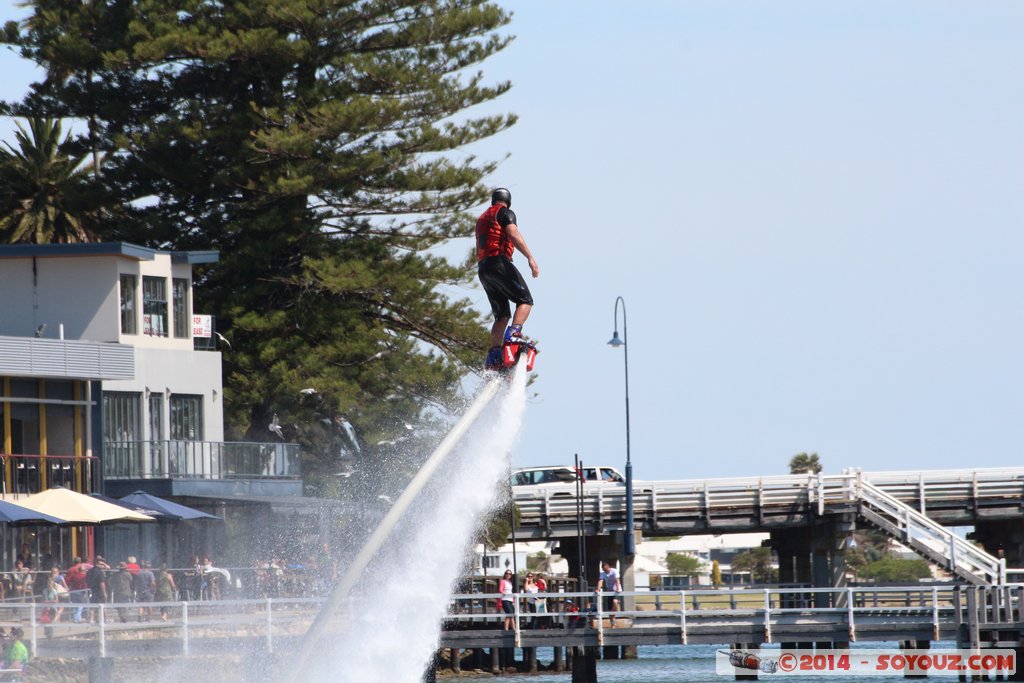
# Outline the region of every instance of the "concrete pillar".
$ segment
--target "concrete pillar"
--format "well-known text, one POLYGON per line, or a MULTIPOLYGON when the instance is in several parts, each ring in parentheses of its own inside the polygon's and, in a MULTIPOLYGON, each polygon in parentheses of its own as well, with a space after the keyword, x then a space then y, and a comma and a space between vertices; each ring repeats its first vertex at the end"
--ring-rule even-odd
POLYGON ((563 648, 559 646, 555 646, 553 649, 553 669, 557 672, 563 672, 565 669, 564 652, 563 648))
POLYGON ((451 669, 453 672, 457 673, 461 672, 461 648, 449 648, 449 654, 451 669))
POLYGON ((527 671, 534 674, 538 672, 537 647, 524 648, 524 658, 526 665, 527 671))
POLYGON ((1005 559, 1008 567, 1015 568, 1024 567, 1024 518, 1004 520, 978 521, 973 532, 969 534, 968 538, 979 542, 988 553, 996 557, 1005 559))
MULTIPOLYGON (((619 552, 618 557, 620 580, 623 592, 631 592, 636 590, 634 563, 635 556, 626 556, 619 552)), ((622 609, 628 611, 632 611, 636 609, 635 602, 635 598, 631 596, 625 596, 622 609)), ((625 539, 621 535, 617 535, 620 541, 619 548, 621 549, 625 539)))
POLYGON ((596 660, 597 662, 597 647, 573 647, 572 683, 597 683, 596 660))
MULTIPOLYGON (((789 584, 810 583, 810 552, 808 535, 805 528, 796 527, 771 531, 770 544, 777 556, 779 565, 778 582, 784 585, 789 584)), ((783 608, 794 608, 803 606, 800 594, 784 594, 780 601, 783 608)), ((780 646, 784 649, 795 649, 805 647, 806 644, 793 641, 783 641, 780 646)))
POLYGON ((491 663, 490 668, 492 674, 497 675, 501 673, 500 653, 501 649, 499 646, 490 648, 491 663))

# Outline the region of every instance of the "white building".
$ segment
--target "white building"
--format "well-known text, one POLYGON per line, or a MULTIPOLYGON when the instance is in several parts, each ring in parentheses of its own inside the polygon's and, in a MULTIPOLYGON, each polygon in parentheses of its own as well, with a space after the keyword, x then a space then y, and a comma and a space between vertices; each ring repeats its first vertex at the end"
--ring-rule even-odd
MULTIPOLYGON (((223 514, 231 504, 278 505, 301 501, 302 488, 297 445, 280 443, 224 443, 221 353, 215 349, 211 317, 195 314, 193 303, 193 268, 218 261, 213 251, 166 252, 124 243, 0 245, 0 277, 5 293, 0 299, 0 454, 3 458, 3 493, 31 493, 58 485, 117 497, 140 490, 223 514)), ((89 553, 74 537, 60 540, 79 552, 89 553)))

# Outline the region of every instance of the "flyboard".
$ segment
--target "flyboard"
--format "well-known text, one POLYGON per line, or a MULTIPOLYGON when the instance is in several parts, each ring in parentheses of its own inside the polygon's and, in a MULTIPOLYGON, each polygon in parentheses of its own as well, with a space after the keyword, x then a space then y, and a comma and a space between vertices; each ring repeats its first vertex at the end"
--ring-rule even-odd
POLYGON ((490 377, 466 412, 417 472, 406 488, 386 514, 347 570, 343 578, 332 591, 301 641, 296 656, 288 659, 289 666, 279 680, 293 683, 300 681, 328 622, 363 574, 370 562, 390 535, 397 523, 440 465, 496 396, 523 359, 522 366, 525 371, 532 370, 537 351, 535 342, 522 340, 505 344, 503 348, 503 367, 498 373, 488 373, 490 377))

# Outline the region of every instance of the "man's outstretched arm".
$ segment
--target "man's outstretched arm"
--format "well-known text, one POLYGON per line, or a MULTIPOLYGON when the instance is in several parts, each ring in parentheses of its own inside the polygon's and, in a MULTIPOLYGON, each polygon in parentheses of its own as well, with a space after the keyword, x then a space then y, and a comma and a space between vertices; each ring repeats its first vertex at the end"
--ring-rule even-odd
POLYGON ((514 245, 527 259, 533 277, 536 278, 539 276, 539 267, 532 255, 516 223, 510 223, 507 227, 507 233, 514 245))

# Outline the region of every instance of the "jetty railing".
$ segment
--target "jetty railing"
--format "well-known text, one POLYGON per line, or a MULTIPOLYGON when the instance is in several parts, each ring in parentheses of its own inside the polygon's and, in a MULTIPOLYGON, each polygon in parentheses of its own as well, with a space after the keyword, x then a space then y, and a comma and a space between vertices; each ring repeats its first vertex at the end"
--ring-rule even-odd
MULTIPOLYGON (((678 644, 688 644, 714 627, 721 640, 729 640, 729 628, 768 643, 790 640, 793 624, 810 624, 811 634, 820 625, 852 642, 879 638, 870 627, 884 620, 893 629, 916 633, 929 632, 934 641, 958 633, 965 624, 973 635, 986 626, 1006 625, 1018 629, 1024 622, 1024 584, 989 586, 941 585, 816 588, 802 587, 774 587, 621 592, 616 598, 633 598, 637 609, 609 611, 604 600, 612 596, 598 592, 515 594, 512 615, 506 615, 498 606, 501 594, 452 594, 447 612, 438 616, 443 629, 441 642, 457 642, 462 636, 505 643, 510 632, 501 628, 510 616, 512 642, 518 647, 544 629, 564 629, 566 637, 586 633, 600 645, 613 633, 615 642, 640 641, 646 632, 658 631, 678 644), (531 599, 544 605, 545 609, 532 612, 531 599)), ((0 629, 21 628, 34 656, 127 656, 144 650, 147 655, 182 655, 215 653, 228 642, 274 652, 283 640, 303 635, 324 601, 319 598, 270 598, 266 599, 93 604, 75 603, 0 603, 0 629)), ((351 621, 338 619, 337 629, 351 628, 351 621)))
POLYGON ((619 599, 634 597, 638 609, 608 611, 606 601, 611 595, 594 592, 516 594, 512 615, 505 615, 497 605, 499 594, 454 594, 445 623, 446 631, 501 629, 506 616, 512 617, 515 646, 520 647, 525 633, 544 628, 591 629, 597 632, 597 644, 603 644, 606 629, 643 629, 647 627, 678 626, 679 643, 688 644, 692 632, 709 623, 732 624, 743 631, 758 627, 765 643, 779 642, 774 627, 808 618, 825 618, 831 623, 841 622, 851 643, 859 640, 858 625, 863 622, 877 623, 880 618, 918 630, 923 622, 929 625, 934 641, 963 624, 1024 624, 1024 584, 994 586, 946 585, 842 587, 831 588, 781 587, 622 592, 615 595, 619 599), (533 611, 539 600, 544 604, 544 611, 533 611))

